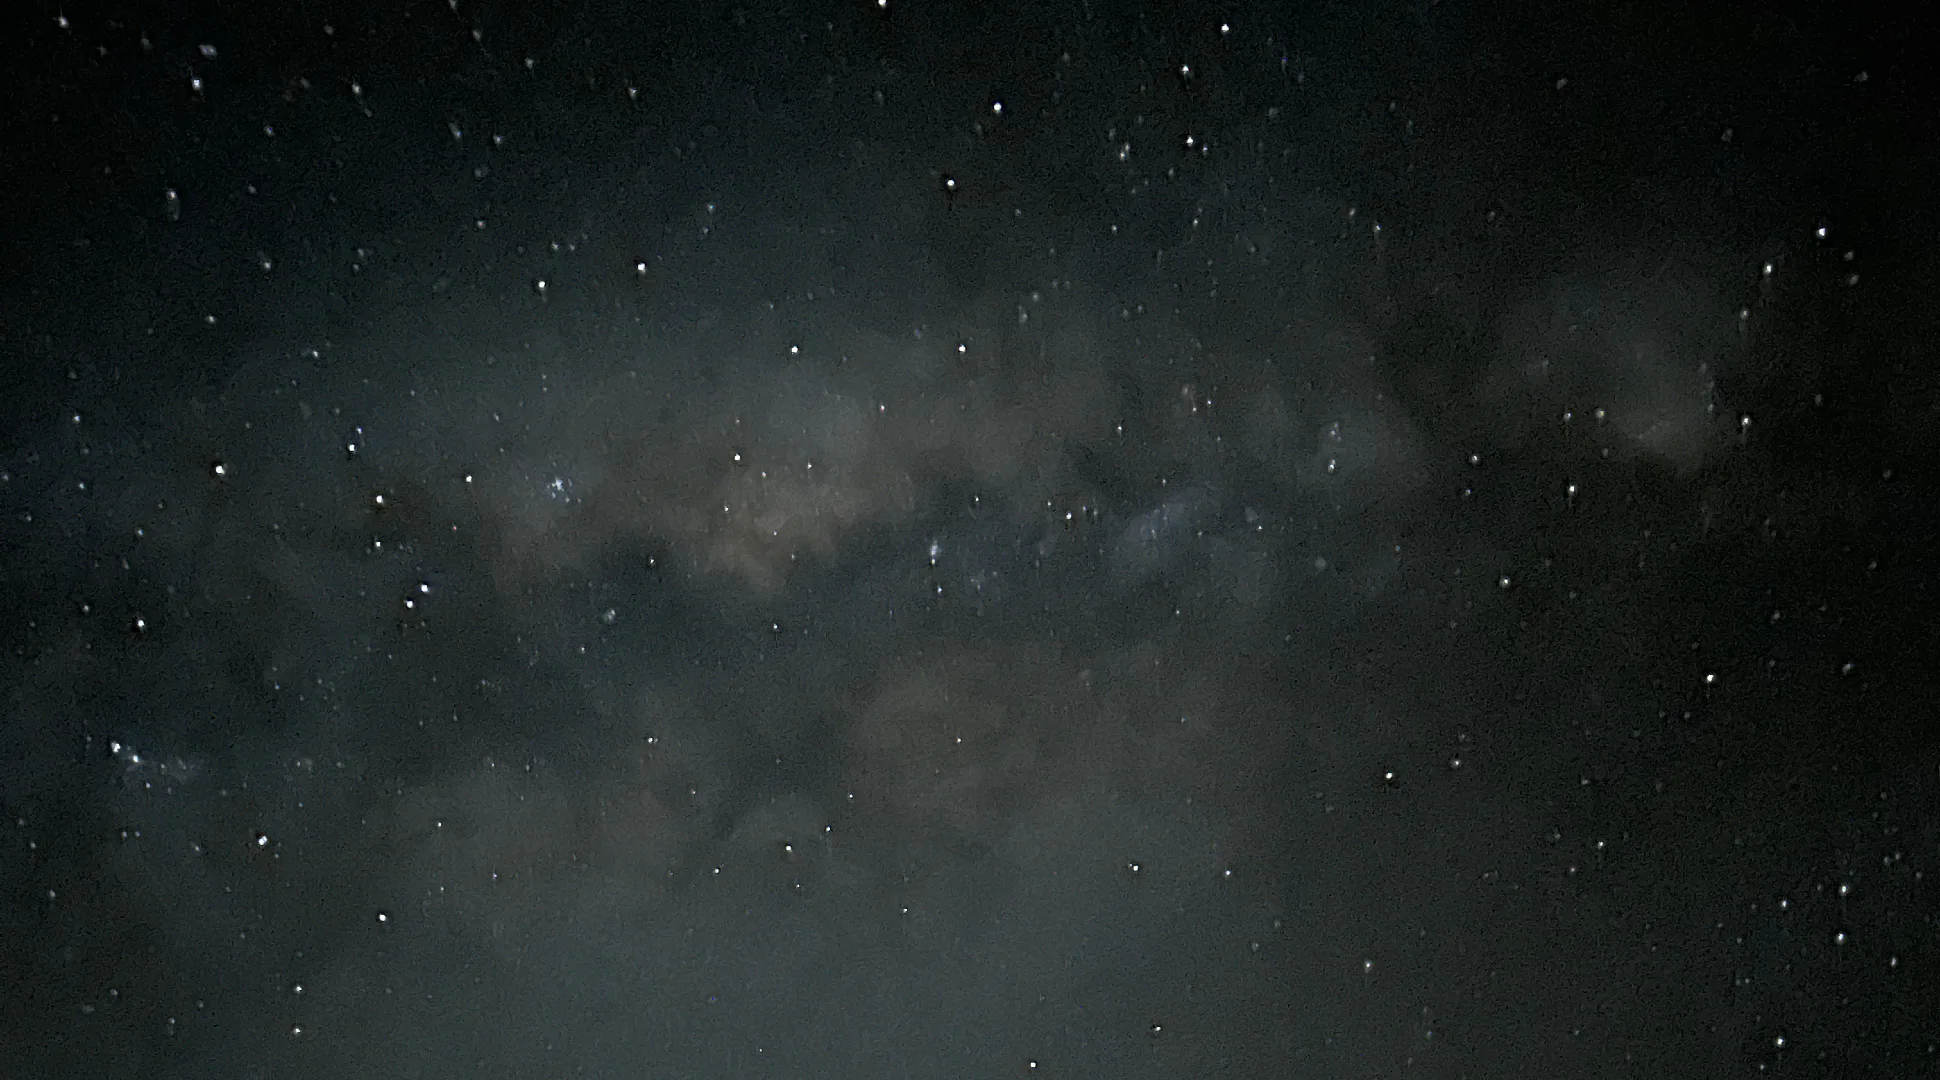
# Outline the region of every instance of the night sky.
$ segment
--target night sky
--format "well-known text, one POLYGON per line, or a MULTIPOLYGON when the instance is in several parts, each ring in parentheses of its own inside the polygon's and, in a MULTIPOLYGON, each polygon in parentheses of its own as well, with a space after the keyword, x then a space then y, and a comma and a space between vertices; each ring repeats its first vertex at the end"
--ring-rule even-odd
POLYGON ((1431 1078, 1908 1077, 1940 1074, 1940 547, 1940 305, 1940 118, 1920 34, 1867 6, 1403 2, 1163 4, 758 0, 53 5, 10 11, 0 121, 0 1078, 1431 1078))

